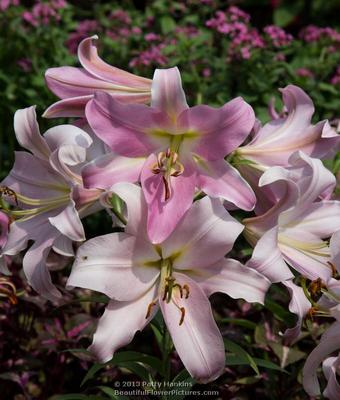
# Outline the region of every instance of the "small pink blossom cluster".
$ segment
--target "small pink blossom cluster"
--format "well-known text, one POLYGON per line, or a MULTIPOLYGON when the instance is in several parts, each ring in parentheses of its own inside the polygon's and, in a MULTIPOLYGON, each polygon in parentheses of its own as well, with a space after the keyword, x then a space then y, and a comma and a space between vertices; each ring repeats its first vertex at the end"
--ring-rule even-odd
POLYGON ((77 53, 78 44, 84 39, 89 36, 90 36, 96 32, 100 31, 99 23, 95 20, 91 20, 87 19, 86 20, 82 20, 78 25, 75 32, 72 32, 69 36, 66 42, 66 45, 72 55, 77 53))
MULTIPOLYGON (((304 388, 312 397, 321 393, 315 371, 323 360, 328 368, 325 374, 328 383, 324 395, 335 400, 334 370, 340 363, 339 356, 329 357, 340 350, 339 274, 340 270, 340 201, 332 199, 337 179, 322 163, 322 159, 331 158, 340 146, 340 137, 325 119, 313 124, 314 105, 310 97, 299 87, 290 84, 281 90, 283 107, 278 113, 271 102, 269 109, 271 120, 263 126, 256 118, 253 108, 240 96, 217 108, 201 104, 189 108, 178 68, 156 69, 152 81, 109 65, 98 56, 95 36, 83 40, 77 49, 81 68, 67 66, 48 69, 45 76, 48 88, 61 99, 44 111, 44 117, 75 117, 72 123, 54 126, 41 135, 34 106, 17 111, 14 117, 14 129, 18 142, 25 150, 16 152, 13 168, 0 185, 2 203, 0 268, 3 273, 9 273, 7 259, 25 250, 23 269, 29 283, 40 295, 57 304, 63 297, 65 288, 53 284, 48 259, 52 252, 72 258, 73 264, 65 289, 82 288, 102 292, 110 300, 100 319, 89 350, 103 363, 109 361, 117 350, 131 342, 136 332, 144 329, 160 311, 178 354, 192 378, 202 383, 213 381, 225 372, 225 349, 222 335, 214 319, 208 296, 218 292, 252 303, 263 303, 267 291, 272 283, 281 284, 290 294, 289 310, 297 316, 296 325, 283 333, 288 345, 300 336, 303 319, 308 315, 333 317, 334 321, 308 358, 303 375, 304 388), (87 240, 82 219, 105 210, 119 230, 87 240), (245 264, 227 256, 241 233, 253 249, 251 257, 245 264), (236 209, 254 212, 240 222, 231 213, 236 209), (310 281, 309 289, 298 283, 310 281), (315 301, 307 290, 319 296, 315 301)), ((66 336, 73 337, 88 327, 85 321, 66 336)), ((52 336, 61 334, 59 325, 56 333, 48 328, 52 336)))
POLYGON ((143 67, 147 66, 158 65, 163 66, 167 64, 168 60, 166 56, 161 52, 167 45, 163 42, 164 43, 152 44, 150 47, 143 51, 139 52, 137 56, 132 58, 128 65, 131 67, 143 67))
POLYGON ((107 36, 114 40, 118 40, 121 42, 126 43, 130 37, 138 36, 142 33, 141 29, 137 26, 132 26, 132 22, 131 18, 127 12, 121 9, 117 9, 110 14, 109 18, 112 22, 110 29, 107 30, 106 33, 107 36))
POLYGON ((38 0, 34 5, 31 11, 25 11, 22 15, 23 20, 27 23, 37 28, 40 25, 49 25, 51 21, 60 21, 61 17, 59 14, 59 10, 64 8, 67 6, 67 2, 64 0, 51 0, 47 2, 43 2, 38 0))
POLYGON ((315 42, 319 41, 323 39, 328 39, 334 42, 339 43, 340 41, 340 33, 338 32, 334 29, 329 27, 319 27, 314 25, 310 25, 302 29, 299 35, 301 39, 307 42, 315 42))
POLYGON ((251 28, 249 25, 250 16, 235 6, 230 6, 226 12, 218 11, 215 13, 215 17, 206 22, 206 26, 217 31, 218 32, 231 38, 231 42, 228 51, 228 57, 236 59, 238 58, 247 59, 251 58, 252 50, 258 48, 262 48, 266 45, 256 28, 251 28))
POLYGON ((268 36, 272 43, 274 47, 281 47, 286 46, 293 40, 293 36, 290 34, 286 32, 281 28, 277 26, 273 25, 269 25, 271 26, 266 26, 263 30, 268 36))
POLYGON ((0 9, 1 11, 5 11, 11 6, 19 6, 20 4, 20 0, 0 0, 0 9))

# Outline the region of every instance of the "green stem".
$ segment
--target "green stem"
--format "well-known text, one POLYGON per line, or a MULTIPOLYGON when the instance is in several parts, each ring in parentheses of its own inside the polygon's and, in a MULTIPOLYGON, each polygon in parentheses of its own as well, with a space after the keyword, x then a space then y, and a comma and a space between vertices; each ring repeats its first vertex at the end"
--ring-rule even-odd
POLYGON ((163 400, 167 400, 168 396, 167 397, 166 391, 168 387, 167 385, 170 380, 171 369, 170 360, 170 356, 172 348, 172 343, 170 335, 164 322, 163 339, 163 347, 162 351, 163 355, 163 371, 164 379, 163 377, 164 386, 163 388, 165 393, 162 397, 163 400))

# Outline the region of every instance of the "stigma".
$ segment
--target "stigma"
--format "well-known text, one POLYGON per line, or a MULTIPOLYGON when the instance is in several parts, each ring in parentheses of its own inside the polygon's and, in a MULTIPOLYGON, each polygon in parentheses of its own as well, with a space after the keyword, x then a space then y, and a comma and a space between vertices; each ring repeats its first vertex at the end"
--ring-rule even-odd
POLYGON ((157 156, 157 163, 153 165, 151 169, 154 174, 161 174, 164 187, 164 196, 166 202, 170 198, 171 194, 171 177, 177 177, 183 174, 184 170, 183 164, 179 162, 178 157, 178 153, 168 148, 166 152, 162 151, 157 156))

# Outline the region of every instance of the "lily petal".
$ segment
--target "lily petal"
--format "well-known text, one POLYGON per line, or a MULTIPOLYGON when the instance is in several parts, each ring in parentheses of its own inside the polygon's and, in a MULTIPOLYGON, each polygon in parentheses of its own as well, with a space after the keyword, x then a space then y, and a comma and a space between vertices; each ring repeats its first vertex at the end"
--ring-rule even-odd
POLYGON ((224 257, 224 255, 231 250, 236 239, 242 231, 244 227, 227 212, 219 200, 206 197, 201 200, 195 202, 190 208, 169 238, 162 243, 162 253, 165 258, 176 255, 173 259, 173 268, 186 269, 208 267, 224 257))
POLYGON ((242 298, 249 302, 256 302, 264 304, 265 295, 271 283, 265 276, 233 259, 228 259, 224 258, 209 268, 195 269, 189 272, 191 278, 197 281, 208 297, 209 296, 214 293, 219 292, 225 293, 234 298, 242 298))
POLYGON ((78 51, 78 57, 80 62, 87 72, 101 80, 105 80, 118 85, 142 89, 146 91, 150 91, 151 81, 150 79, 144 78, 112 66, 100 59, 97 52, 97 48, 94 43, 98 38, 97 34, 93 36, 85 39, 79 44, 78 51))
POLYGON ((254 249, 251 259, 247 262, 247 266, 256 270, 268 278, 272 282, 281 282, 293 278, 294 276, 285 262, 278 246, 278 227, 274 227, 265 233, 258 241, 254 249))
POLYGON ((224 157, 229 154, 234 150, 246 139, 255 123, 255 117, 253 109, 240 97, 230 101, 220 108, 214 108, 204 105, 195 106, 182 112, 178 121, 178 125, 183 132, 188 132, 199 133, 200 137, 196 145, 193 149, 193 152, 208 160, 216 160, 224 157))
POLYGON ((115 233, 97 237, 88 241, 78 249, 77 256, 67 283, 67 287, 82 287, 102 292, 112 299, 123 301, 127 301, 136 300, 152 287, 160 272, 160 268, 144 265, 161 259, 153 246, 147 242, 143 242, 128 234, 124 233, 115 233))
POLYGON ((162 145, 162 141, 157 140, 157 136, 146 133, 162 126, 161 122, 169 123, 165 114, 149 107, 139 104, 122 104, 114 99, 109 94, 102 92, 97 92, 92 100, 86 105, 86 117, 91 127, 97 136, 107 144, 115 153, 128 157, 144 157, 157 150, 162 145))
POLYGON ((171 177, 171 191, 170 198, 165 201, 165 192, 164 183, 161 175, 152 173, 152 167, 157 163, 157 159, 155 155, 151 154, 146 161, 142 170, 141 177, 142 188, 148 207, 148 218, 147 229, 150 240, 154 243, 161 243, 171 234, 185 213, 191 206, 195 188, 195 173, 192 167, 189 163, 185 165, 183 174, 176 177, 171 177))
POLYGON ((340 386, 337 379, 337 371, 340 366, 340 357, 339 355, 336 357, 330 357, 325 360, 324 361, 322 366, 324 374, 327 380, 327 384, 326 388, 323 393, 323 396, 331 400, 336 400, 340 398, 340 386))
POLYGON ((296 340, 299 336, 301 332, 301 329, 304 317, 306 316, 308 312, 311 307, 311 304, 306 297, 304 293, 302 288, 294 284, 292 280, 288 280, 282 282, 284 286, 288 289, 291 297, 291 300, 289 304, 289 308, 290 312, 296 314, 298 318, 295 326, 291 328, 286 329, 284 333, 284 338, 287 344, 290 345, 294 344, 296 340))
POLYGON ((166 69, 155 69, 151 91, 152 97, 151 106, 167 114, 172 118, 177 118, 183 110, 189 109, 187 104, 185 94, 182 87, 182 83, 180 73, 177 67, 166 69))
POLYGON ((54 301, 61 298, 61 294, 57 288, 52 283, 50 273, 46 265, 46 261, 56 236, 47 232, 46 231, 46 236, 35 242, 26 253, 23 260, 23 268, 29 284, 41 295, 49 300, 54 301))
POLYGON ((175 272, 174 277, 180 285, 187 284, 190 288, 190 294, 188 299, 181 299, 179 295, 173 297, 170 304, 160 300, 160 306, 167 326, 173 341, 175 347, 185 367, 193 378, 200 382, 205 383, 215 380, 223 373, 225 362, 225 353, 222 337, 214 320, 210 304, 208 299, 197 283, 186 276, 175 272), (179 325, 182 316, 179 307, 184 307, 185 313, 183 323, 179 325))
POLYGON ((136 300, 123 302, 119 301, 111 300, 99 322, 96 332, 94 336, 92 345, 88 348, 96 357, 102 363, 108 362, 112 357, 114 352, 118 349, 130 343, 135 335, 136 331, 141 331, 147 325, 157 312, 158 306, 156 305, 152 308, 150 316, 146 318, 147 311, 149 306, 155 299, 157 291, 157 285, 156 285, 136 300))
POLYGON ((53 104, 46 109, 42 116, 45 118, 70 117, 85 117, 85 107, 88 102, 93 99, 94 95, 85 95, 71 98, 63 99, 53 104))
POLYGON ((314 349, 310 354, 307 359, 303 369, 303 385, 306 392, 311 396, 316 396, 320 395, 320 388, 317 376, 317 368, 325 358, 334 351, 339 350, 340 346, 340 322, 335 322, 323 335, 319 344, 314 349))
POLYGON ((118 195, 126 204, 127 208, 128 216, 127 223, 125 228, 125 232, 130 234, 138 238, 148 240, 146 232, 147 220, 147 208, 145 200, 141 189, 139 186, 129 183, 119 183, 114 185, 111 189, 111 191, 118 195))
POLYGON ((81 241, 85 240, 85 232, 78 213, 75 207, 74 201, 70 199, 70 203, 64 208, 62 212, 57 215, 53 217, 48 218, 49 222, 63 234, 72 240, 77 241, 81 241))
POLYGON ((14 118, 14 128, 17 140, 21 146, 30 151, 37 157, 46 160, 48 159, 50 152, 49 146, 44 140, 40 133, 39 127, 36 116, 35 106, 33 106, 28 108, 16 111, 14 118))
POLYGON ((96 188, 107 189, 119 182, 130 182, 134 183, 139 181, 141 170, 145 162, 145 158, 132 158, 115 155, 114 153, 109 153, 95 159, 83 167, 82 171, 83 183, 86 188, 96 188))
POLYGON ((242 178, 239 172, 228 163, 222 159, 221 160, 196 162, 196 168, 198 172, 198 181, 197 186, 201 188, 208 196, 215 197, 220 197, 234 204, 238 207, 244 210, 250 211, 254 209, 256 201, 255 195, 249 184, 242 178))

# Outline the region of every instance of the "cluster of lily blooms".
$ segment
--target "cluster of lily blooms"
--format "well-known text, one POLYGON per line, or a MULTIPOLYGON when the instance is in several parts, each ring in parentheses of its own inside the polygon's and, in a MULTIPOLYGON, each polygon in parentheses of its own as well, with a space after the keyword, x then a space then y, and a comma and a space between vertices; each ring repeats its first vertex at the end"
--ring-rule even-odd
POLYGON ((291 294, 290 311, 298 316, 297 325, 284 333, 287 343, 293 343, 299 335, 304 317, 308 314, 334 317, 334 322, 324 333, 319 344, 308 357, 304 370, 303 384, 310 396, 320 393, 316 372, 322 361, 328 383, 323 395, 331 399, 339 398, 340 389, 335 373, 340 364, 340 281, 335 278, 340 271, 340 200, 334 200, 335 177, 319 159, 331 158, 339 148, 339 136, 326 120, 312 125, 313 103, 306 93, 292 84, 281 90, 284 107, 280 114, 270 105, 271 121, 262 126, 256 118, 252 107, 239 97, 231 100, 218 109, 206 105, 188 106, 177 68, 157 69, 152 80, 133 75, 109 65, 98 57, 95 36, 81 41, 78 51, 81 68, 69 67, 50 68, 46 73, 47 87, 61 99, 46 110, 44 117, 77 117, 72 123, 53 127, 41 135, 34 107, 18 110, 14 118, 14 129, 19 144, 27 150, 16 152, 14 167, 1 184, 2 205, 1 266, 2 273, 10 273, 5 261, 28 247, 23 259, 23 269, 30 284, 39 294, 54 302, 63 294, 53 283, 46 261, 51 250, 76 259, 66 286, 91 289, 106 294, 111 299, 98 325, 90 350, 103 362, 110 360, 114 352, 131 341, 136 331, 144 328, 160 309, 177 351, 189 373, 200 382, 210 382, 222 374, 225 364, 224 342, 214 320, 208 297, 214 292, 223 292, 232 297, 262 303, 271 283, 282 283, 291 294), (116 224, 124 227, 124 232, 114 232, 87 241, 81 219, 106 208, 116 224), (244 265, 237 260, 225 257, 241 233, 254 249, 251 259, 244 265), (255 215, 238 222, 227 210, 255 211, 255 215), (303 280, 311 281, 310 290, 295 283, 303 280))

